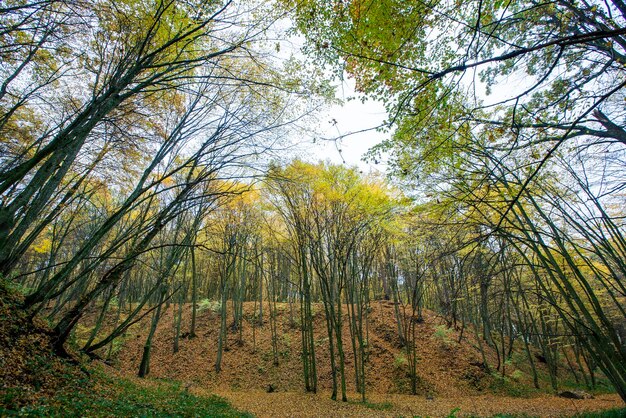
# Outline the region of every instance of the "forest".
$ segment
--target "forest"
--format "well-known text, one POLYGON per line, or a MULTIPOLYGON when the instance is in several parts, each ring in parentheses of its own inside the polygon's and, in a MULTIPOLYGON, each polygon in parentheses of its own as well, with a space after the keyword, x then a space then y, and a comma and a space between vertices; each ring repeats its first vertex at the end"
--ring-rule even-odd
POLYGON ((626 413, 626 4, 621 0, 331 0, 5 0, 0 3, 0 415, 57 416, 567 416, 619 417, 626 413), (364 115, 361 131, 327 135, 325 113, 352 100, 378 103, 385 108, 385 122, 372 127, 364 115), (316 157, 311 147, 327 142, 339 149, 369 133, 383 136, 358 166, 316 157), (347 101, 339 92, 346 81, 355 87, 347 101))

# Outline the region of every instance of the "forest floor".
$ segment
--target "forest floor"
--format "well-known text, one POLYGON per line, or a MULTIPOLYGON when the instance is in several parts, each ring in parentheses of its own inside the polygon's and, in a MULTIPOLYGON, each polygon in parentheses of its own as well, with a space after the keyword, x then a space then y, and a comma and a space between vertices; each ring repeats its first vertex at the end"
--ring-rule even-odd
MULTIPOLYGON (((274 364, 271 329, 268 316, 269 304, 264 305, 264 323, 260 326, 253 321, 254 303, 245 302, 244 307, 244 319, 242 333, 229 327, 228 338, 222 361, 222 370, 218 375, 215 371, 219 328, 219 313, 208 308, 199 314, 197 322, 197 339, 180 338, 178 352, 173 353, 175 308, 171 306, 163 315, 153 341, 150 371, 152 377, 181 380, 213 389, 234 390, 266 390, 270 385, 277 391, 293 391, 302 389, 302 367, 300 357, 300 334, 297 308, 285 303, 277 304, 277 365, 274 364)), ((493 379, 483 368, 479 349, 465 339, 459 344, 455 333, 444 328, 439 318, 431 312, 425 311, 423 322, 417 325, 418 368, 419 378, 418 393, 424 395, 443 395, 454 396, 465 393, 474 393, 493 385, 493 379)), ((375 303, 369 318, 368 334, 370 343, 368 364, 366 374, 367 390, 376 393, 409 393, 408 363, 402 350, 395 321, 393 302, 382 301, 375 303)), ((315 345, 319 388, 331 390, 332 382, 328 341, 322 306, 315 304, 314 312, 315 345)), ((143 351, 148 323, 138 324, 134 334, 129 333, 115 358, 115 364, 120 370, 133 374, 137 371, 143 351)), ((343 336, 346 361, 346 377, 348 390, 356 392, 354 381, 354 360, 347 319, 344 323, 343 336)), ((186 306, 184 310, 182 333, 187 336, 190 309, 186 306)), ((229 308, 228 324, 233 323, 229 308)))
MULTIPOLYGON (((314 320, 319 394, 306 394, 303 389, 297 307, 286 304, 277 304, 277 349, 278 365, 274 364, 272 337, 268 320, 269 304, 264 306, 264 322, 260 327, 257 317, 258 305, 245 302, 243 327, 240 331, 229 327, 227 344, 220 374, 215 372, 219 315, 215 306, 208 306, 198 315, 196 339, 187 338, 190 306, 184 306, 182 333, 178 352, 173 354, 175 306, 171 306, 165 311, 153 342, 150 373, 152 378, 180 381, 194 394, 203 396, 214 393, 229 400, 235 408, 261 416, 449 416, 452 412, 459 416, 491 416, 502 414, 517 416, 572 416, 585 412, 625 407, 623 402, 606 387, 597 391, 593 399, 575 400, 562 398, 549 393, 545 366, 537 359, 540 375, 545 379, 542 390, 534 389, 520 349, 506 365, 504 377, 493 371, 498 361, 496 352, 485 347, 485 354, 493 372, 488 372, 482 365, 482 356, 472 330, 466 328, 461 339, 459 330, 447 329, 441 319, 432 312, 424 311, 424 321, 417 326, 418 367, 419 381, 417 395, 409 395, 408 367, 398 336, 394 313, 395 305, 389 301, 373 302, 369 318, 370 353, 366 375, 367 385, 367 403, 361 403, 354 384, 353 357, 347 320, 344 329, 344 343, 346 351, 346 379, 349 393, 348 404, 330 400, 331 379, 329 354, 322 305, 314 306, 314 320)), ((114 365, 124 376, 136 375, 148 327, 146 322, 129 334, 114 359, 114 365)), ((233 323, 229 308, 229 324, 233 323)), ((613 416, 621 416, 623 409, 613 416)))
MULTIPOLYGON (((359 402, 360 396, 354 392, 349 337, 346 333, 348 402, 331 401, 329 391, 331 382, 321 306, 315 308, 316 344, 320 391, 316 394, 305 393, 302 389, 299 349, 299 332, 296 325, 297 313, 287 304, 278 305, 278 365, 274 365, 269 323, 252 327, 255 308, 254 304, 244 304, 244 327, 240 334, 231 329, 221 374, 214 371, 218 315, 209 303, 198 317, 197 339, 181 338, 178 353, 172 353, 174 304, 167 308, 155 336, 150 377, 142 379, 135 377, 148 328, 147 322, 137 324, 114 349, 110 365, 80 357, 65 359, 57 357, 51 349, 51 335, 44 321, 30 322, 19 309, 19 303, 0 287, 0 416, 37 416, 64 417, 159 416, 234 417, 255 415, 260 417, 363 416, 442 416, 485 416, 530 417, 565 416, 610 418, 626 416, 623 402, 605 389, 594 393, 595 399, 569 400, 529 388, 520 364, 510 363, 505 379, 487 371, 480 364, 480 353, 468 330, 461 340, 458 331, 442 329, 442 321, 431 312, 425 312, 424 322, 419 324, 419 395, 409 395, 406 364, 398 341, 392 303, 383 301, 374 304, 369 323, 370 349, 366 403, 359 402), (603 411, 586 415, 585 411, 603 411), (270 384, 274 393, 266 392, 270 384)), ((89 315, 77 332, 72 347, 80 346, 89 330, 89 315)), ((497 362, 495 352, 486 351, 489 364, 497 362)), ((183 329, 189 329, 188 311, 183 318, 183 329)))
MULTIPOLYGON (((469 416, 492 417, 501 415, 531 417, 568 417, 582 415, 587 412, 594 412, 623 407, 623 403, 618 396, 613 394, 599 395, 593 399, 575 400, 549 395, 540 395, 530 398, 516 398, 490 394, 471 396, 439 397, 428 399, 418 396, 394 394, 370 394, 366 403, 359 402, 360 394, 349 394, 347 403, 330 400, 330 392, 311 394, 299 392, 268 393, 260 391, 217 391, 216 394, 226 399, 237 409, 248 411, 258 417, 318 417, 331 416, 354 417, 404 417, 426 416, 430 417, 469 416)), ((616 411, 614 417, 625 416, 626 410, 616 411)), ((201 390, 191 392, 201 394, 201 390)))
POLYGON ((248 413, 237 411, 224 399, 213 394, 193 395, 178 382, 123 376, 117 371, 98 361, 90 362, 83 358, 62 358, 53 353, 50 330, 44 321, 36 320, 32 323, 20 308, 18 298, 6 291, 4 284, 0 279, 0 417, 16 416, 35 417, 146 417, 251 417, 248 413))

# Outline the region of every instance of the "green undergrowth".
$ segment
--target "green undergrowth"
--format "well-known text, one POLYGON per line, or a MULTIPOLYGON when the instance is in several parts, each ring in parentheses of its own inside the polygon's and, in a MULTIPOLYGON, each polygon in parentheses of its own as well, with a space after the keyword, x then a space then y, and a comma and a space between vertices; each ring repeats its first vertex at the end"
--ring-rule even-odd
POLYGON ((11 404, 10 393, 0 398, 0 416, 65 417, 111 417, 186 417, 190 416, 203 417, 247 417, 251 415, 237 411, 225 400, 217 396, 202 397, 190 394, 181 388, 180 383, 149 379, 144 382, 134 382, 127 379, 111 376, 98 369, 94 369, 89 377, 68 386, 51 396, 39 399, 36 403, 13 409, 6 406, 11 404))
POLYGON ((591 388, 581 382, 578 383, 571 379, 562 381, 559 382, 560 390, 581 390, 589 393, 594 395, 611 394, 616 393, 615 389, 612 385, 609 380, 602 376, 596 376, 596 384, 594 388, 591 388))
POLYGON ((364 406, 369 409, 381 411, 385 411, 393 409, 393 404, 389 402, 380 402, 378 403, 366 401, 367 402, 357 401, 350 401, 349 399, 348 403, 356 405, 360 405, 364 406))
MULTIPOLYGON (((563 415, 563 418, 621 418, 626 417, 626 408, 617 408, 608 410, 593 412, 587 412, 574 415, 563 415)), ((538 418, 538 416, 525 414, 497 414, 490 417, 493 418, 538 418)), ((448 418, 458 418, 462 417, 467 418, 479 418, 478 416, 462 414, 459 408, 455 408, 448 416, 448 418)))
POLYGON ((499 395, 522 398, 529 398, 543 392, 537 389, 533 387, 525 384, 521 384, 506 376, 504 377, 497 373, 492 373, 489 388, 492 393, 499 395))
POLYGON ((621 418, 626 417, 626 408, 617 408, 596 412, 588 412, 575 415, 571 418, 621 418))
POLYGON ((63 417, 236 417, 251 416, 236 410, 225 400, 216 396, 194 396, 182 388, 178 382, 149 379, 133 379, 118 377, 107 371, 103 365, 96 363, 87 364, 87 359, 71 360, 57 356, 52 349, 52 339, 49 329, 44 321, 30 321, 20 306, 21 296, 18 289, 12 289, 4 280, 0 279, 0 416, 63 417))
MULTIPOLYGON (((533 388, 531 381, 521 382, 513 376, 503 376, 498 372, 495 371, 491 373, 488 388, 491 392, 497 395, 507 396, 521 398, 528 398, 543 394, 554 394, 555 392, 552 388, 547 373, 539 373, 539 377, 540 389, 533 388)), ((602 376, 596 376, 596 384, 594 388, 590 388, 582 382, 576 382, 572 379, 559 379, 557 392, 568 390, 580 390, 594 395, 611 394, 616 392, 614 388, 608 380, 602 376)))

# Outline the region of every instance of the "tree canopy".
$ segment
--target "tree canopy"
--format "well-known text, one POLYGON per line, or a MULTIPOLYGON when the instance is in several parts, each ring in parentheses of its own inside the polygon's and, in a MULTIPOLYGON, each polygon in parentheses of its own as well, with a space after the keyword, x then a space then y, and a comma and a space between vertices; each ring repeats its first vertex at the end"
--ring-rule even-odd
POLYGON ((537 389, 543 384, 537 361, 546 364, 550 388, 556 391, 566 375, 594 389, 597 375, 605 376, 626 401, 626 240, 623 209, 626 132, 626 5, 622 1, 380 0, 283 0, 272 2, 223 0, 5 1, 0 6, 0 275, 2 286, 18 289, 25 318, 46 317, 58 355, 77 349, 94 358, 111 358, 135 323, 147 325, 138 376, 150 376, 152 345, 168 308, 174 307, 172 352, 177 353, 186 338, 203 338, 196 333, 198 315, 209 307, 219 316, 214 369, 217 376, 229 365, 221 360, 233 342, 243 346, 243 328, 269 326, 272 340, 271 359, 279 367, 279 303, 289 306, 289 327, 298 329, 304 389, 318 391, 319 345, 328 347, 333 399, 345 400, 351 387, 366 401, 372 374, 370 330, 373 301, 390 301, 393 311, 393 337, 402 353, 401 368, 408 380, 407 393, 419 393, 418 330, 427 309, 443 318, 437 337, 448 347, 450 328, 473 343, 481 353, 480 369, 506 378, 515 349, 520 350, 537 389), (369 159, 387 158, 388 176, 340 164, 299 160, 285 150, 313 130, 315 112, 334 101, 333 81, 350 76, 364 100, 380 100, 387 109, 386 139, 369 151, 369 159), (323 310, 326 338, 321 340, 315 330, 316 309, 323 310), (281 42, 303 43, 301 51, 293 54, 281 51, 281 42), (245 301, 255 304, 252 318, 243 309, 245 301))

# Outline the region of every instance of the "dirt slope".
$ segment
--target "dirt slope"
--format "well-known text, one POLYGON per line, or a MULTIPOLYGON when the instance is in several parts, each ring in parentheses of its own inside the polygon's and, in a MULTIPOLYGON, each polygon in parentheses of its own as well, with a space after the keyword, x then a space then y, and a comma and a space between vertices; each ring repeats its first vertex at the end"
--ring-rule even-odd
MULTIPOLYGON (((268 393, 264 392, 218 391, 217 394, 229 400, 235 407, 252 413, 259 418, 270 417, 428 417, 449 417, 454 410, 457 417, 492 417, 507 414, 524 417, 569 417, 585 412, 605 410, 624 406, 617 395, 602 395, 592 399, 578 400, 566 399, 544 394, 533 398, 517 398, 498 396, 491 394, 454 397, 436 397, 430 399, 420 396, 369 393, 367 405, 357 402, 344 403, 330 400, 330 393, 324 392, 317 394, 292 392, 268 393)), ((360 398, 356 393, 348 396, 350 400, 360 398)), ((207 394, 205 390, 197 389, 199 394, 207 394)), ((622 416, 617 413, 612 416, 622 416)))
MULTIPOLYGON (((318 394, 304 393, 300 355, 300 331, 290 323, 298 320, 297 308, 284 304, 279 305, 278 330, 279 366, 273 365, 270 327, 268 323, 252 327, 254 304, 245 303, 244 310, 243 344, 239 345, 237 332, 229 332, 228 351, 224 352, 223 369, 219 375, 214 372, 219 322, 218 314, 209 310, 203 311, 198 320, 198 338, 181 340, 179 353, 173 353, 173 307, 167 310, 158 328, 153 347, 151 377, 180 380, 191 393, 203 396, 215 393, 227 399, 236 407, 262 417, 324 417, 328 416, 373 417, 423 416, 446 417, 456 410, 456 416, 492 416, 505 413, 526 416, 555 417, 571 416, 577 413, 624 407, 618 395, 599 395, 595 399, 573 400, 537 393, 531 398, 516 398, 494 394, 489 388, 494 378, 481 367, 481 355, 467 329, 461 344, 457 343, 458 333, 452 330, 444 339, 437 329, 443 322, 431 312, 425 312, 424 322, 418 325, 419 374, 421 378, 420 396, 409 395, 409 381, 397 336, 393 303, 386 301, 375 302, 370 314, 369 335, 371 347, 367 373, 367 404, 358 403, 360 396, 355 392, 348 324, 344 324, 344 343, 347 361, 348 404, 330 400, 331 381, 327 341, 322 305, 315 307, 316 352, 320 390, 318 394), (269 384, 277 391, 267 393, 269 384)), ((122 373, 133 374, 137 372, 148 327, 146 322, 128 338, 117 357, 117 366, 122 373)), ((182 328, 186 332, 189 326, 190 307, 186 305, 182 328)), ((495 365, 495 353, 487 352, 488 360, 495 365)), ((264 313, 270 312, 265 304, 264 313)), ((229 324, 233 320, 229 312, 229 324)))
MULTIPOLYGON (((33 323, 21 308, 21 296, 14 292, 9 292, 5 287, 5 283, 0 281, 0 410, 5 407, 16 409, 26 405, 31 405, 62 390, 70 389, 76 386, 83 385, 88 376, 83 369, 67 359, 60 358, 53 351, 50 331, 44 322, 37 319, 33 323)), ((0 411, 0 417, 4 414, 0 411)))
MULTIPOLYGON (((279 366, 273 365, 270 327, 267 321, 268 305, 264 305, 265 323, 261 326, 252 327, 254 304, 245 302, 244 309, 243 345, 238 342, 239 334, 231 330, 228 334, 228 347, 224 354, 222 372, 218 375, 214 372, 219 324, 219 314, 210 310, 203 311, 198 318, 197 339, 181 339, 179 352, 173 353, 174 328, 173 323, 173 305, 167 309, 158 327, 152 349, 151 376, 179 380, 204 387, 226 390, 251 389, 264 390, 271 386, 279 391, 297 391, 302 389, 300 353, 300 331, 294 323, 298 317, 297 307, 292 308, 287 304, 278 304, 278 338, 279 366)), ((436 327, 442 323, 432 312, 425 312, 425 321, 417 326, 420 385, 420 392, 425 395, 453 396, 477 393, 487 385, 489 377, 483 370, 478 349, 465 339, 459 344, 455 341, 459 335, 453 332, 444 338, 435 336, 436 327)), ((369 324, 370 354, 366 379, 369 391, 380 393, 408 393, 409 383, 406 364, 397 335, 393 304, 388 301, 374 302, 369 324)), ((326 331, 322 305, 315 307, 315 325, 316 353, 320 390, 330 389, 332 383, 326 331)), ((145 323, 127 340, 117 359, 121 370, 134 374, 138 368, 149 324, 145 323)), ((347 319, 344 323, 344 346, 346 350, 348 391, 355 392, 352 350, 347 319)), ((185 306, 182 329, 186 332, 189 328, 190 306, 185 306)), ((233 320, 229 312, 229 324, 233 320)))

